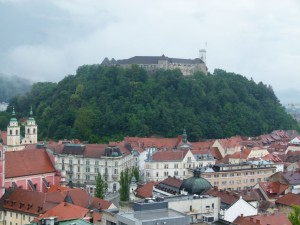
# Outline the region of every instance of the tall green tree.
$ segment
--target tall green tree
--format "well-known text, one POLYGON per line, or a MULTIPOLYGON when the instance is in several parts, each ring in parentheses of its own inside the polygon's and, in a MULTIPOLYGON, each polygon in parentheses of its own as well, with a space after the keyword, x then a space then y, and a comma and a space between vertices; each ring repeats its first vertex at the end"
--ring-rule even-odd
POLYGON ((293 211, 289 213, 291 214, 288 215, 288 218, 293 225, 300 225, 300 206, 298 205, 293 205, 292 208, 293 206, 293 211))
POLYGON ((132 175, 135 179, 137 183, 140 181, 140 173, 138 168, 136 167, 135 166, 132 170, 132 175))
POLYGON ((119 192, 120 194, 120 200, 123 201, 128 201, 130 196, 130 186, 131 176, 129 172, 129 171, 128 167, 127 169, 121 172, 120 177, 120 182, 119 180, 120 186, 119 192))
POLYGON ((104 199, 105 187, 105 181, 103 179, 101 174, 99 172, 96 179, 96 184, 95 197, 97 197, 103 199, 104 199))

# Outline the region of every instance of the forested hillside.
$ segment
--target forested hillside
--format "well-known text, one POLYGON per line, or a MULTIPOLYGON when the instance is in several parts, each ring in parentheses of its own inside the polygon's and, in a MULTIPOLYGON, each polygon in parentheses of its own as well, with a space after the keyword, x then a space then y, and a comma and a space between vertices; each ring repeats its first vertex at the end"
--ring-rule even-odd
POLYGON ((31 85, 30 81, 16 76, 11 76, 5 75, 0 73, 0 102, 8 102, 10 99, 18 94, 23 94, 29 91, 30 91, 31 85))
POLYGON ((240 75, 226 72, 222 70, 216 70, 213 74, 205 75, 198 73, 193 76, 183 76, 179 70, 158 71, 152 75, 148 75, 145 70, 135 66, 129 69, 124 69, 116 67, 102 67, 98 65, 85 65, 78 68, 76 75, 69 75, 58 83, 34 83, 31 92, 23 96, 18 96, 10 101, 10 106, 15 105, 17 117, 28 116, 31 104, 39 127, 39 139, 48 138, 56 139, 67 138, 75 138, 92 142, 97 142, 123 138, 123 136, 143 136, 158 135, 166 137, 174 137, 181 133, 185 126, 191 141, 207 138, 218 138, 227 137, 238 134, 251 136, 269 132, 275 129, 291 129, 295 122, 285 111, 279 102, 272 89, 262 83, 257 83, 240 75))

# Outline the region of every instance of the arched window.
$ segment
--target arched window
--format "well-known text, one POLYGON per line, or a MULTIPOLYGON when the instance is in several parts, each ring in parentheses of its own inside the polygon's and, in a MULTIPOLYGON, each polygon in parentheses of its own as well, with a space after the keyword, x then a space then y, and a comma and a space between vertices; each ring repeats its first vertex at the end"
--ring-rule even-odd
POLYGON ((33 132, 34 135, 36 133, 36 129, 34 127, 33 132))
POLYGON ((30 129, 28 127, 27 131, 28 135, 30 133, 30 129))
POLYGON ((16 130, 16 135, 18 135, 18 130, 16 130))
POLYGON ((12 135, 12 130, 9 131, 10 135, 12 135))

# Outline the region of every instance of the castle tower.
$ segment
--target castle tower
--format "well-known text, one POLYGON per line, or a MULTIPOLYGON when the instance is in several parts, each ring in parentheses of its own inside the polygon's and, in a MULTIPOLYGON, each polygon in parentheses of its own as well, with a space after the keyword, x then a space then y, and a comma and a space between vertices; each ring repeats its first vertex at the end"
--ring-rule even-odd
POLYGON ((15 116, 15 111, 13 106, 12 118, 11 116, 11 118, 8 126, 7 127, 7 151, 12 151, 21 150, 20 139, 20 127, 18 124, 18 122, 15 116))
POLYGON ((37 127, 35 119, 33 117, 32 107, 31 106, 30 115, 26 123, 25 128, 25 139, 29 141, 30 144, 36 144, 37 142, 37 127))
POLYGON ((206 63, 206 50, 204 49, 200 49, 199 52, 199 56, 201 60, 205 63, 206 63))

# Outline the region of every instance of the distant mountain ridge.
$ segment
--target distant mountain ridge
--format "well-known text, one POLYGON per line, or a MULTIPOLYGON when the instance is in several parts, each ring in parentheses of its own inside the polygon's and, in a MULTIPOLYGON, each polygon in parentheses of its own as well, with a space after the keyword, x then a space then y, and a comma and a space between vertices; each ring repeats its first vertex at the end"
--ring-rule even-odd
POLYGON ((30 91, 31 87, 32 86, 31 81, 28 80, 17 76, 12 76, 1 73, 0 74, 0 102, 9 102, 9 100, 19 94, 23 94, 30 91))

